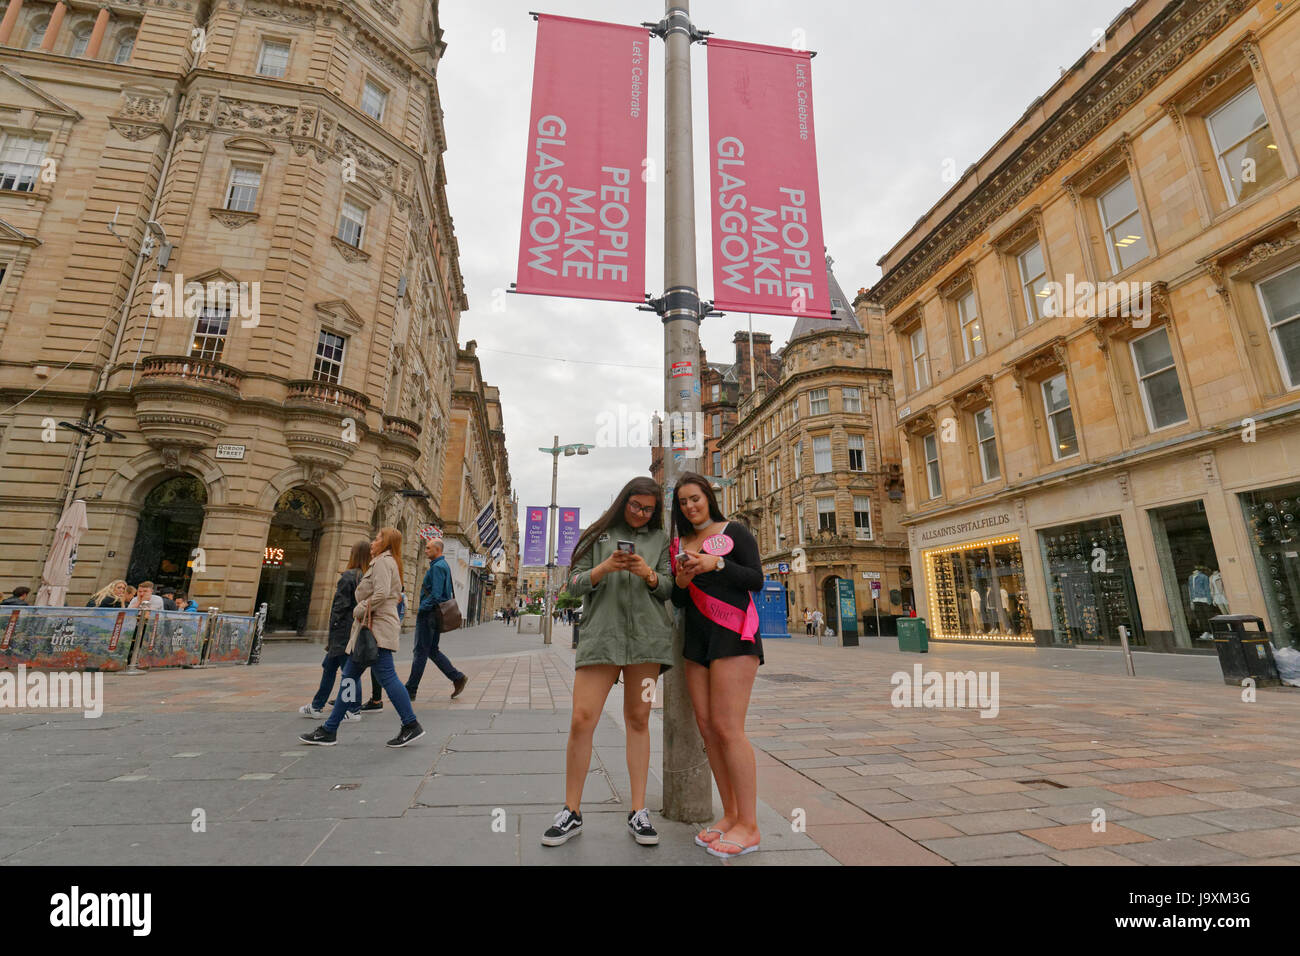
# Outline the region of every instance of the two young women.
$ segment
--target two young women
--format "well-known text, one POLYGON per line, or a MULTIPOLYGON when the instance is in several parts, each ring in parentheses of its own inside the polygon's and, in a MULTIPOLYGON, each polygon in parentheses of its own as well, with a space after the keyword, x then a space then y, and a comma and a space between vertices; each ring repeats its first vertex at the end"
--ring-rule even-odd
POLYGON ((628 816, 628 829, 640 845, 659 842, 645 800, 649 760, 649 717, 658 675, 672 665, 672 620, 663 601, 685 609, 684 656, 688 689, 723 806, 723 818, 696 836, 696 843, 720 858, 738 855, 757 849, 756 774, 752 748, 744 736, 744 718, 762 650, 750 591, 761 587, 762 575, 757 544, 743 525, 725 520, 705 477, 687 472, 673 490, 672 539, 665 530, 659 486, 650 478, 635 478, 624 487, 609 510, 583 534, 574 550, 569 592, 584 599, 573 692, 573 711, 566 756, 566 803, 542 838, 543 845, 558 846, 582 831, 581 794, 590 763, 592 737, 610 689, 622 673, 628 768, 634 809, 628 816))

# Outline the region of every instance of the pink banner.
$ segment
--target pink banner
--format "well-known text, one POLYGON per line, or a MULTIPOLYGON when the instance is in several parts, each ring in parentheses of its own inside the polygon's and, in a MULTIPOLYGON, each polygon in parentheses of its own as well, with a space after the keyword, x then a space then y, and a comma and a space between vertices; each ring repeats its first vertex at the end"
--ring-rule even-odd
POLYGON ((713 301, 716 308, 727 311, 831 318, 817 171, 809 52, 708 38, 708 83, 714 280, 713 301))
POLYGON ((643 303, 645 290, 646 184, 642 176, 647 150, 648 35, 646 29, 549 15, 539 16, 529 146, 516 292, 643 303))

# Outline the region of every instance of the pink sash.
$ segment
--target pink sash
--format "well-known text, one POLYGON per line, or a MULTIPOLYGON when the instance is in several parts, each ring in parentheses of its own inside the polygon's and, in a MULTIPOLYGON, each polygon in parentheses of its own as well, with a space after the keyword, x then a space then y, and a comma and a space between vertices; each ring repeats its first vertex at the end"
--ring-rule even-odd
MULTIPOLYGON (((707 594, 692 581, 688 587, 688 591, 697 610, 710 621, 739 634, 742 640, 753 642, 759 629, 759 621, 756 609, 751 595, 749 595, 748 606, 744 611, 707 594)), ((680 539, 673 538, 670 554, 674 576, 677 569, 677 557, 680 539)))

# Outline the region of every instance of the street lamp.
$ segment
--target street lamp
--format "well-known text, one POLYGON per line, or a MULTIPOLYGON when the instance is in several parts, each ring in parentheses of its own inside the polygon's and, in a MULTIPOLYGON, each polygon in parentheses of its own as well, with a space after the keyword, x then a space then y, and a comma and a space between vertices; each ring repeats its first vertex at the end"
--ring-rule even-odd
POLYGON ((541 448, 537 450, 551 455, 553 459, 552 490, 548 530, 548 549, 546 602, 543 625, 544 629, 544 643, 548 645, 552 643, 552 630, 554 603, 553 593, 554 589, 553 572, 555 566, 557 527, 556 529, 558 458, 562 452, 566 457, 576 455, 586 455, 597 446, 580 443, 574 443, 561 446, 556 434, 551 448, 541 448))

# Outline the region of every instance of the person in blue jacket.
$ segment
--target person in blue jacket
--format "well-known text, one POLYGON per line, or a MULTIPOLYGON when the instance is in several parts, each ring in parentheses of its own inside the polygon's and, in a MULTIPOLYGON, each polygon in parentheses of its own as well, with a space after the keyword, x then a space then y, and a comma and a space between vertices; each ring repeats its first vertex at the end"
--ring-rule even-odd
POLYGON ((415 633, 415 643, 411 671, 405 688, 414 701, 427 661, 431 658, 443 675, 453 682, 452 698, 459 696, 468 682, 468 677, 457 669, 439 649, 440 627, 439 604, 452 599, 454 595, 450 567, 443 556, 443 539, 433 538, 425 543, 425 552, 431 563, 425 575, 421 586, 415 633))

